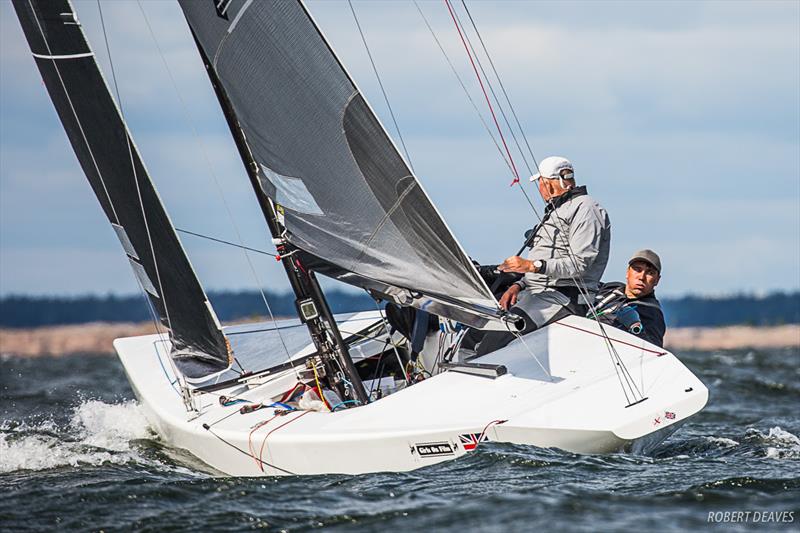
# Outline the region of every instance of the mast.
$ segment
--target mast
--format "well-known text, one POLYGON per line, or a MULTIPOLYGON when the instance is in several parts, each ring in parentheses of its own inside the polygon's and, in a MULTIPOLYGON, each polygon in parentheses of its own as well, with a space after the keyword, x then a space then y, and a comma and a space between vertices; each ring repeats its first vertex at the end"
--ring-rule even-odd
POLYGON ((278 210, 282 209, 260 192, 259 166, 253 155, 225 90, 191 26, 192 35, 220 104, 227 123, 247 172, 248 177, 279 253, 279 258, 284 268, 295 296, 298 314, 307 327, 316 348, 326 365, 327 370, 336 382, 337 373, 331 362, 335 359, 353 388, 346 387, 362 405, 368 403, 368 396, 350 355, 348 347, 342 337, 323 292, 313 271, 304 268, 298 256, 299 249, 285 239, 285 228, 281 223, 278 210))

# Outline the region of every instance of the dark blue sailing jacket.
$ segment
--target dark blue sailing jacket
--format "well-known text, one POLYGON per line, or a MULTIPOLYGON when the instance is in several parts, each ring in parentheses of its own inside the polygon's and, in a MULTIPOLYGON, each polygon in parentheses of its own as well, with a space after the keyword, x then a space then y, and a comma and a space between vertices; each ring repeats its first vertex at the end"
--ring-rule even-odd
POLYGON ((663 312, 654 292, 640 298, 628 298, 625 294, 625 284, 620 282, 611 282, 601 284, 595 300, 597 306, 595 311, 601 321, 623 330, 633 333, 655 345, 663 348, 663 340, 666 328, 663 312), (636 334, 636 328, 631 328, 636 322, 637 313, 642 329, 636 334))

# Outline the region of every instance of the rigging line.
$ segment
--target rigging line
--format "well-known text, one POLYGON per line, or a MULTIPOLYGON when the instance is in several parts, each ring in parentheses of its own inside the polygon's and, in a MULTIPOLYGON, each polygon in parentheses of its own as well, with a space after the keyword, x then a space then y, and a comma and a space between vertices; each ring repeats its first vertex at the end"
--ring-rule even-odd
MULTIPOLYGON (((582 278, 570 273, 570 277, 575 284, 590 310, 591 314, 598 325, 606 344, 607 350, 616 369, 617 363, 620 367, 622 374, 632 393, 635 391, 639 393, 640 398, 644 397, 635 385, 633 378, 618 353, 598 317, 592 300, 589 296, 589 290, 582 278)), ((567 254, 567 256, 576 272, 579 270, 577 259, 567 238, 565 229, 561 219, 556 212, 551 218, 559 231, 558 232, 567 254)), ((545 225, 542 222, 541 227, 547 233, 549 238, 555 242, 545 225)))
MULTIPOLYGON (((204 428, 216 438, 225 444, 229 446, 243 454, 249 457, 253 457, 249 453, 243 450, 234 444, 226 440, 214 432, 210 428, 207 424, 204 424, 204 428)), ((258 460, 261 464, 282 472, 289 475, 296 475, 296 473, 292 472, 269 463, 258 458, 258 460)))
MULTIPOLYGON (((356 337, 361 340, 383 341, 382 337, 376 336, 371 336, 357 332, 350 332, 340 329, 340 332, 351 336, 356 337)), ((396 343, 392 341, 388 340, 384 343, 396 347, 402 346, 402 344, 396 343)))
MULTIPOLYGON (((131 141, 123 108, 123 104, 119 89, 109 43, 100 0, 97 0, 103 34, 112 75, 112 79, 118 101, 120 117, 122 121, 134 182, 136 186, 137 195, 144 224, 158 284, 161 300, 167 321, 169 332, 169 338, 174 347, 173 327, 171 321, 166 296, 164 292, 157 258, 155 252, 146 212, 144 207, 138 175, 134 159, 131 141)), ((182 387, 188 390, 186 384, 182 382, 182 387)), ((176 371, 176 376, 181 375, 176 371)))
MULTIPOLYGON (((276 414, 271 418, 257 425, 255 429, 250 432, 250 436, 248 439, 248 444, 251 451, 255 460, 255 450, 250 443, 250 439, 255 431, 259 429, 279 416, 276 414)), ((259 452, 259 456, 257 464, 260 468, 262 472, 264 472, 263 465, 261 461, 263 454, 264 447, 266 443, 266 437, 262 442, 262 444, 259 452)))
MULTIPOLYGON (((594 306, 588 295, 588 289, 582 279, 578 278, 572 274, 568 275, 578 289, 589 307, 595 320, 598 324, 605 342, 612 364, 619 379, 619 372, 622 371, 624 376, 627 372, 627 368, 613 345, 610 341, 606 332, 602 324, 596 315, 594 306), (619 363, 620 368, 617 368, 617 363, 619 363)), ((560 220, 558 213, 553 213, 550 218, 552 218, 558 230, 568 258, 576 272, 578 271, 578 265, 572 249, 560 220)), ((543 218, 531 202, 529 202, 535 214, 539 221, 539 227, 548 237, 551 241, 556 242, 545 224, 543 218)), ((620 378, 620 382, 629 404, 630 402, 625 389, 620 378)), ((627 375, 625 381, 628 382, 627 375)), ((633 392, 633 386, 630 391, 633 392)))
MULTIPOLYGON (((231 412, 215 421, 208 423, 209 427, 212 427, 221 422, 235 415, 241 414, 238 407, 231 412)), ((231 399, 240 399, 232 395, 231 399)), ((249 400, 245 400, 249 403, 256 403, 249 400)), ((216 395, 221 397, 224 395, 216 395)), ((212 392, 208 394, 213 394, 212 392)))
POLYGON ((503 424, 508 421, 506 420, 502 420, 498 419, 488 423, 483 429, 479 436, 478 441, 478 442, 475 447, 479 446, 483 439, 483 438, 490 427, 494 425, 499 425, 503 424))
POLYGON ((510 133, 518 151, 524 162, 529 174, 533 174, 531 167, 525 154, 520 145, 513 128, 510 123, 502 104, 495 91, 493 84, 485 70, 478 54, 475 49, 463 23, 457 12, 454 9, 454 13, 459 25, 464 29, 464 36, 469 47, 484 78, 494 100, 496 105, 499 110, 507 128, 510 133))
MULTIPOLYGON (((661 351, 653 350, 615 338, 609 337, 613 342, 635 348, 648 353, 656 355, 654 356, 660 357, 668 353, 663 350, 661 351)), ((602 337, 602 335, 593 332, 579 327, 561 323, 559 322, 555 322, 562 326, 568 327, 594 336, 602 337)))
MULTIPOLYGON (((119 106, 119 111, 123 124, 124 133, 126 140, 126 144, 134 180, 138 182, 138 179, 132 150, 130 137, 127 131, 127 123, 124 114, 121 97, 118 85, 105 24, 104 17, 100 0, 97 0, 97 4, 105 43, 106 51, 111 69, 112 79, 119 106)), ((148 306, 154 318, 157 314, 153 306, 140 283, 143 294, 149 303, 148 306)), ((146 218, 143 207, 142 212, 143 218, 146 218)), ((148 240, 150 240, 149 232, 148 234, 148 240)), ((163 288, 161 291, 163 297, 163 288)), ((165 305, 165 313, 166 311, 166 302, 165 305)), ((160 332, 160 328, 157 330, 160 332)))
POLYGON ((540 367, 545 373, 548 377, 551 382, 554 382, 553 377, 549 370, 545 368, 545 367, 534 352, 528 345, 525 341, 522 334, 517 331, 513 331, 510 326, 506 324, 507 329, 520 340, 523 345, 528 352, 534 359, 540 367))
MULTIPOLYGON (((643 394, 636 387, 634 379, 609 337, 602 322, 598 318, 592 298, 589 297, 589 290, 582 278, 570 274, 570 277, 575 284, 585 301, 590 310, 591 314, 598 326, 605 341, 606 346, 613 363, 615 358, 621 369, 622 374, 635 397, 634 391, 639 394, 639 398, 643 398, 643 394)), ((567 253, 567 256, 576 272, 579 270, 577 258, 567 237, 562 220, 557 213, 553 213, 553 216, 550 217, 557 228, 562 243, 567 253)), ((555 242, 544 223, 540 225, 547 234, 549 238, 555 242)))
MULTIPOLYGON (((151 344, 155 350, 157 360, 165 378, 169 381, 169 384, 173 391, 177 394, 179 398, 183 398, 183 392, 174 386, 179 380, 177 372, 172 380, 164 364, 158 348, 158 343, 164 344, 168 341, 159 334, 159 339, 155 341, 151 344)), ((171 365, 174 371, 174 362, 171 365)))
POLYGON ((352 0, 347 0, 352 14, 372 67, 390 114, 391 118, 396 130, 412 172, 414 172, 414 170, 409 151, 406 145, 387 94, 366 39, 353 5, 352 0))
MULTIPOLYGON (((216 185, 232 226, 243 249, 243 253, 252 275, 257 285, 260 294, 272 321, 277 328, 277 322, 262 286, 262 284, 251 259, 244 246, 242 237, 223 190, 209 158, 204 144, 201 139, 195 123, 192 119, 185 102, 181 94, 165 56, 159 44, 155 34, 140 0, 136 0, 163 64, 167 72, 186 118, 192 128, 194 136, 200 147, 208 169, 213 181, 216 185)), ((278 330, 278 336, 287 356, 287 360, 291 366, 296 376, 300 379, 299 374, 294 365, 292 358, 282 334, 278 330)))
MULTIPOLYGON (((291 329, 295 329, 301 326, 302 324, 299 319, 286 319, 282 322, 297 320, 299 324, 291 324, 283 326, 277 326, 273 328, 269 327, 267 328, 228 332, 227 336, 242 335, 246 335, 255 333, 275 331, 277 329, 284 330, 291 329)), ((363 333, 340 329, 340 332, 349 335, 363 338, 364 339, 379 340, 379 337, 371 337, 364 333, 363 333)), ((368 333, 372 326, 363 327, 361 331, 365 331, 368 333)), ((365 322, 371 319, 365 318, 366 319, 355 320, 358 322, 365 322)))
MULTIPOLYGON (((593 304, 588 295, 588 289, 583 282, 583 280, 578 280, 571 274, 570 277, 576 285, 579 291, 584 298, 591 311, 593 317, 597 323, 604 338, 613 364, 615 356, 622 369, 623 374, 631 387, 632 393, 634 389, 638 392, 640 396, 643 396, 636 386, 633 378, 618 353, 615 346, 610 341, 603 325, 596 315, 593 304)), ((487 58, 488 58, 491 66, 503 92, 516 121, 517 125, 520 129, 533 159, 538 169, 538 163, 531 149, 524 131, 519 123, 519 121, 504 86, 496 69, 489 53, 472 16, 468 9, 464 0, 461 0, 465 10, 471 21, 476 34, 477 34, 487 58)), ((567 252, 567 255, 576 271, 578 270, 577 260, 575 258, 574 253, 569 242, 566 238, 566 236, 563 230, 563 226, 559 224, 560 220, 557 214, 555 217, 555 224, 558 225, 561 234, 561 238, 567 252)), ((540 223, 542 223, 542 217, 541 217, 527 194, 524 195, 533 210, 540 223)), ((445 0, 445 2, 448 6, 451 16, 456 24, 456 28, 458 29, 458 24, 457 17, 450 7, 449 0, 445 0)), ((544 224, 540 224, 542 228, 547 234, 552 241, 552 237, 544 224)), ((493 89, 492 90, 493 96, 497 99, 493 89)), ((509 128, 512 132, 513 137, 513 129, 509 128)), ((486 92, 484 90, 484 96, 486 96, 486 92)), ((487 83, 489 83, 488 76, 487 78, 487 83)), ((473 62, 473 71, 475 66, 473 62)), ((478 59, 479 65, 481 61, 478 59)), ((483 71, 483 67, 481 67, 481 71, 483 71)), ((480 88, 484 88, 482 84, 480 88)), ((486 76, 485 71, 483 76, 486 76)), ((495 124, 497 123, 495 117, 495 124)), ((462 42, 464 40, 462 36, 462 42)), ((470 42, 470 48, 472 45, 470 42)), ((503 114, 503 115, 505 119, 505 114, 503 114)), ((616 370, 616 363, 615 365, 614 364, 616 370)), ((517 145, 518 149, 519 145, 517 145)), ((520 187, 521 191, 522 187, 520 187)), ((477 60, 477 53, 476 58, 477 60)), ((488 97, 487 102, 488 104, 488 97)), ((502 113, 502 106, 501 111, 502 113)))
POLYGON ((517 169, 512 156, 506 142, 492 105, 480 76, 459 25, 449 0, 444 0, 461 40, 477 78, 482 91, 488 106, 495 125, 510 162, 514 176, 514 180, 511 185, 519 183, 520 179, 517 169))
MULTIPOLYGON (((97 8, 100 13, 100 24, 103 30, 103 35, 106 45, 106 51, 111 69, 111 77, 114 83, 114 89, 117 94, 117 101, 119 105, 119 112, 122 123, 133 175, 133 181, 136 186, 136 193, 142 214, 147 241, 153 261, 153 266, 156 272, 156 278, 161 299, 161 304, 164 308, 164 314, 167 320, 168 338, 174 349, 175 345, 172 324, 172 319, 169 315, 169 310, 163 284, 161 280, 161 273, 158 267, 158 261, 153 243, 153 238, 150 232, 150 227, 142 198, 142 192, 139 183, 139 178, 133 156, 133 150, 131 146, 131 139, 128 133, 128 126, 122 104, 122 98, 120 94, 114 62, 111 56, 111 47, 109 46, 102 6, 100 4, 100 0, 97 0, 97 8)), ((190 397, 188 384, 172 358, 168 354, 169 363, 186 397, 190 397)))
POLYGON ((619 381, 619 385, 622 390, 622 392, 625 396, 625 401, 630 404, 632 402, 628 396, 628 392, 625 388, 625 384, 622 382, 622 378, 620 375, 620 370, 617 363, 614 359, 614 357, 610 350, 607 350, 608 354, 611 359, 611 365, 614 369, 614 373, 615 373, 617 377, 617 381, 619 381))
MULTIPOLYGON (((618 378, 620 371, 633 395, 634 390, 639 391, 632 382, 633 378, 622 360, 616 348, 611 341, 602 323, 597 316, 592 300, 589 296, 589 290, 581 277, 571 274, 570 277, 589 308, 595 321, 599 327, 605 341, 606 349, 610 357, 618 378), (620 368, 617 369, 618 364, 620 368)), ((567 253, 567 256, 576 272, 578 271, 578 261, 570 243, 566 236, 566 231, 557 212, 550 217, 557 228, 563 245, 567 253)), ((541 228, 547 233, 548 237, 555 242, 546 226, 542 223, 541 228)), ((624 386, 620 383, 626 398, 630 404, 630 401, 624 386)))
MULTIPOLYGON (((497 150, 501 158, 508 168, 513 178, 514 174, 513 169, 502 149, 498 143, 490 127, 484 118, 461 77, 458 72, 417 1, 413 0, 416 7, 428 30, 457 80, 463 91, 466 97, 472 106, 497 150)), ((535 211, 536 209, 530 197, 523 186, 519 188, 529 206, 535 211)))
POLYGON ((507 93, 501 78, 496 68, 492 59, 473 18, 466 4, 465 0, 462 0, 463 7, 468 16, 481 45, 500 86, 502 92, 507 102, 512 115, 527 147, 535 166, 538 170, 538 162, 530 145, 524 130, 521 125, 510 98, 507 93))
POLYGON ((449 360, 452 360, 460 349, 460 347, 466 335, 466 329, 464 329, 459 332, 455 334, 455 338, 451 342, 451 348, 450 346, 451 351, 450 355, 449 360))
POLYGON ((460 30, 461 22, 457 15, 450 5, 449 0, 445 0, 456 27, 466 50, 474 71, 477 77, 504 146, 508 154, 512 169, 513 180, 511 185, 519 184, 519 190, 533 211, 539 216, 533 203, 529 195, 520 182, 520 179, 504 137, 486 92, 480 76, 475 68, 475 65, 470 54, 471 49, 489 86, 493 96, 499 107, 506 123, 529 171, 530 167, 518 142, 504 112, 479 59, 473 48, 468 36, 460 30))
MULTIPOLYGON (((589 291, 582 279, 570 274, 569 276, 584 299, 600 329, 613 365, 619 376, 620 370, 616 368, 619 365, 627 383, 631 389, 631 393, 636 390, 642 398, 643 396, 636 386, 632 383, 634 380, 618 353, 615 347, 610 341, 603 325, 598 318, 592 301, 589 297, 589 291)), ((567 256, 576 272, 579 270, 578 263, 568 239, 561 220, 557 213, 553 213, 552 219, 554 224, 557 228, 567 256)), ((543 218, 529 200, 529 202, 540 223, 538 227, 555 243, 556 241, 552 236, 545 224, 543 218)), ((552 198, 547 202, 552 204, 552 198)), ((623 392, 625 392, 624 385, 623 392)))
POLYGON ((263 473, 264 471, 262 464, 258 462, 258 459, 256 458, 255 451, 253 447, 252 438, 254 433, 259 429, 267 424, 279 415, 274 415, 270 418, 259 422, 250 430, 248 437, 248 450, 253 459, 256 461, 256 465, 263 473))
MULTIPOLYGON (((153 304, 141 283, 137 278, 137 283, 141 290, 141 295, 145 302, 155 329, 156 333, 159 337, 159 341, 164 342, 169 341, 169 334, 165 334, 163 331, 163 326, 157 318, 157 313, 153 304)), ((181 380, 181 375, 177 370, 175 363, 171 357, 167 357, 170 359, 170 365, 174 373, 176 380, 181 381, 181 386, 185 385, 181 380)), ((160 356, 158 356, 159 360, 160 362, 160 356)))
POLYGON ((623 375, 629 384, 632 393, 638 394, 639 399, 643 399, 645 397, 636 384, 635 379, 612 342, 605 329, 605 326, 598 319, 597 322, 604 338, 605 338, 610 350, 613 352, 619 363, 623 375))
MULTIPOLYGON (((472 16, 468 9, 464 0, 461 1, 468 15, 474 29, 478 37, 484 51, 489 61, 493 71, 502 89, 506 99, 513 114, 520 130, 524 137, 524 130, 522 130, 521 126, 512 105, 498 73, 491 58, 491 57, 479 32, 472 16)), ((465 31, 462 37, 462 43, 466 37, 466 42, 469 43, 469 48, 473 49, 473 53, 486 79, 492 93, 495 99, 499 106, 508 127, 512 134, 512 138, 513 136, 516 143, 517 142, 516 138, 504 112, 496 95, 492 87, 491 83, 486 75, 485 71, 482 66, 479 58, 475 52, 471 42, 465 31)), ((541 223, 542 219, 529 197, 527 193, 526 194, 521 186, 520 188, 523 192, 526 199, 534 211, 534 212, 541 223)), ((573 265, 577 271, 577 263, 572 253, 568 241, 565 241, 566 247, 568 251, 568 254, 573 265)), ((457 29, 460 23, 458 16, 450 7, 449 0, 445 0, 456 25, 457 29)), ((529 150, 538 170, 538 163, 531 149, 529 143, 528 145, 529 150)), ((583 293, 588 293, 588 291, 584 285, 583 289, 583 293)), ((522 150, 518 143, 517 143, 517 147, 522 154, 522 150)), ((573 276, 573 281, 578 285, 580 285, 574 277, 573 276)), ((562 230, 562 239, 565 239, 565 237, 562 230)), ((587 304, 591 305, 591 304, 587 297, 587 304)), ((480 75, 479 77, 476 70, 476 74, 480 82, 480 75)), ((586 298, 587 294, 581 294, 586 298)), ((547 228, 542 228, 546 231, 548 231, 547 228)), ((489 102, 487 96, 487 102, 491 106, 489 102)), ((486 96, 485 90, 483 95, 486 96)), ((475 66, 473 62, 473 70, 475 66)), ((526 144, 527 142, 527 138, 525 138, 526 144)), ((525 160, 526 164, 527 166, 527 160, 525 160)), ((460 36, 461 34, 460 30, 459 32, 460 36)), ((470 56, 470 62, 472 59, 470 56)), ((482 83, 481 85, 482 89, 483 87, 482 83)), ((579 290, 581 287, 579 286, 579 290)), ((524 152, 523 157, 524 159, 524 152)), ((468 53, 469 56, 469 50, 468 53)), ((548 234, 549 237, 549 231, 548 234)))
POLYGON ((638 395, 638 399, 642 399, 643 395, 636 385, 635 380, 616 349, 601 323, 599 323, 602 335, 603 336, 608 347, 609 353, 612 353, 617 362, 617 364, 620 368, 620 372, 635 399, 637 399, 637 393, 638 395))
POLYGON ((369 389, 368 397, 371 398, 377 383, 379 383, 379 378, 382 378, 380 371, 382 369, 382 365, 383 355, 385 354, 385 350, 382 350, 377 361, 371 382, 370 391, 369 389))
MULTIPOLYGON (((631 386, 632 377, 630 373, 612 343, 606 338, 606 345, 612 362, 619 379, 619 370, 617 366, 621 367, 625 380, 631 388, 631 393, 636 386, 631 386)), ((539 221, 542 228, 548 236, 552 239, 549 230, 542 225, 543 219, 523 187, 520 187, 520 190, 539 221)), ((570 277, 576 285, 590 308, 594 308, 588 296, 588 290, 581 280, 576 279, 575 275, 570 275, 570 277)), ((564 234, 563 227, 559 227, 562 240, 567 251, 567 255, 575 269, 578 270, 577 262, 571 249, 571 247, 564 234)), ((608 337, 603 326, 595 316, 602 333, 604 337, 608 337)), ((627 398, 627 393, 620 378, 620 383, 627 398)))
MULTIPOLYGON (((263 453, 264 447, 266 444, 267 440, 271 434, 278 430, 312 412, 313 411, 304 411, 299 415, 270 430, 265 436, 262 442, 261 450, 263 453)), ((262 460, 262 456, 260 452, 259 457, 259 461, 263 464, 270 464, 262 460)), ((269 455, 269 449, 267 446, 267 452, 269 455)))
POLYGON ((411 381, 403 363, 402 359, 397 348, 397 346, 392 340, 390 327, 387 319, 382 310, 378 304, 378 300, 373 300, 375 304, 376 309, 381 317, 388 338, 387 341, 391 345, 396 356, 397 360, 407 384, 411 384, 411 381))
MULTIPOLYGON (((109 42, 106 32, 102 8, 98 0, 98 9, 103 30, 107 56, 110 64, 118 102, 119 104, 118 110, 123 124, 123 133, 125 136, 133 173, 138 187, 138 180, 136 177, 136 171, 132 153, 131 140, 122 107, 122 103, 113 65, 109 42)), ((141 281, 137 278, 137 283, 140 287, 142 296, 145 301, 157 334, 162 342, 171 341, 172 334, 171 329, 165 334, 163 330, 163 325, 159 319, 154 303, 147 295, 147 293, 141 281)), ((105 181, 98 168, 91 149, 84 134, 84 139, 97 171, 113 212, 118 225, 121 227, 116 211, 105 184, 105 181)), ((182 390, 188 390, 188 386, 182 375, 178 370, 175 363, 168 354, 167 359, 177 382, 182 390)), ((75 117, 83 135, 83 129, 75 113, 75 117)), ((169 321, 166 303, 163 299, 165 312, 169 321)), ((159 354, 158 356, 159 362, 163 367, 163 363, 159 354)), ((71 99, 67 96, 70 102, 70 106, 72 107, 71 99)), ((59 73, 59 79, 61 79, 60 72, 59 73)), ((150 239, 149 232, 148 233, 148 239, 150 239)), ((98 72, 100 70, 97 64, 98 72)), ((163 296, 163 288, 161 291, 163 296)), ((73 114, 75 112, 73 107, 73 114)))
MULTIPOLYGON (((123 128, 132 168, 134 179, 137 179, 131 144, 131 140, 127 130, 127 125, 122 108, 122 103, 113 65, 109 42, 105 28, 104 18, 101 6, 99 0, 97 1, 101 24, 103 29, 106 52, 111 66, 111 70, 119 105, 119 111, 123 124, 123 128)), ((142 296, 145 302, 156 332, 162 342, 171 341, 171 329, 165 334, 153 301, 147 295, 147 293, 141 281, 137 278, 137 283, 140 287, 142 296)), ((188 386, 178 370, 174 361, 168 355, 169 364, 178 383, 181 389, 188 390, 188 386)), ((117 224, 121 227, 112 203, 108 195, 109 200, 114 211, 114 215, 117 220, 117 224)), ((103 177, 98 173, 107 195, 108 194, 103 177)), ((163 365, 160 354, 158 356, 159 362, 163 365)), ((164 299, 165 314, 167 310, 166 305, 166 301, 164 299)))
POLYGON ((216 238, 206 235, 175 227, 175 230, 181 233, 187 234, 206 239, 212 241, 220 243, 265 255, 273 257, 277 257, 277 255, 275 254, 258 249, 245 246, 228 241, 216 238))
POLYGON ((477 105, 471 96, 466 86, 445 50, 417 1, 413 0, 416 7, 431 35, 463 90, 468 100, 471 104, 477 115, 498 151, 501 158, 511 172, 513 178, 513 170, 504 153, 497 141, 489 125, 481 113, 477 105))
POLYGON ((33 6, 31 0, 28 1, 31 12, 34 13, 34 18, 48 52, 48 56, 51 56, 53 67, 57 75, 65 96, 69 105, 87 149, 92 160, 93 165, 102 185, 116 222, 119 226, 119 220, 113 203, 107 189, 102 175, 80 120, 75 109, 68 91, 61 75, 60 70, 52 53, 49 43, 41 25, 38 16, 36 15, 37 11, 33 6))

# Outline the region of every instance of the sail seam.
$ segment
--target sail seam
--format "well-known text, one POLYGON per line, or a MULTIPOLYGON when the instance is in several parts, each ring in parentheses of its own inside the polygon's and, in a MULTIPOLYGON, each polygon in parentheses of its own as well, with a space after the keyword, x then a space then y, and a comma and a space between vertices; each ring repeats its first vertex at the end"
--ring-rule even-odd
MULTIPOLYGON (((253 1, 254 0, 247 0, 240 9, 227 29, 226 34, 222 38, 215 52, 212 64, 215 70, 217 69, 217 65, 220 53, 228 38, 232 33, 239 22, 245 11, 249 8, 253 1)), ((224 10, 227 10, 228 5, 224 10)))
MULTIPOLYGON (((103 188, 117 224, 119 224, 119 219, 102 175, 100 171, 93 152, 87 138, 81 122, 78 116, 66 86, 64 82, 59 69, 53 59, 53 65, 66 98, 79 129, 82 137, 93 163, 96 172, 103 186, 103 188)), ((52 51, 38 17, 34 15, 34 19, 36 23, 48 52, 52 56, 52 51)), ((37 13, 30 0, 28 3, 32 13, 37 13)))
POLYGON ((32 54, 35 58, 52 60, 59 59, 75 59, 80 58, 93 57, 95 53, 91 52, 74 54, 60 54, 54 55, 38 54, 32 52, 32 54))
POLYGON ((417 183, 410 174, 401 178, 401 180, 409 178, 413 178, 411 183, 398 197, 398 198, 392 206, 386 213, 362 247, 361 251, 358 257, 355 259, 354 264, 358 264, 363 256, 376 236, 385 225, 407 196, 417 184, 417 183))
POLYGON ((227 33, 230 34, 234 31, 235 28, 238 24, 241 18, 245 11, 249 8, 253 1, 254 0, 247 0, 240 9, 236 16, 234 18, 227 30, 227 33))

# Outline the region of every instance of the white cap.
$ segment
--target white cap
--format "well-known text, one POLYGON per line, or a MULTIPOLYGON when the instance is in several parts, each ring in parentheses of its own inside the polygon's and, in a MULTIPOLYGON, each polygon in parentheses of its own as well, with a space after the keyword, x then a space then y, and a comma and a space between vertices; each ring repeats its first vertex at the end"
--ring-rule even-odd
POLYGON ((530 180, 534 181, 542 177, 549 179, 557 179, 561 177, 561 172, 564 170, 568 170, 574 174, 574 168, 571 162, 566 158, 558 156, 551 156, 542 160, 539 165, 539 172, 531 176, 530 180))

